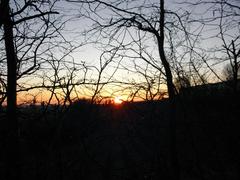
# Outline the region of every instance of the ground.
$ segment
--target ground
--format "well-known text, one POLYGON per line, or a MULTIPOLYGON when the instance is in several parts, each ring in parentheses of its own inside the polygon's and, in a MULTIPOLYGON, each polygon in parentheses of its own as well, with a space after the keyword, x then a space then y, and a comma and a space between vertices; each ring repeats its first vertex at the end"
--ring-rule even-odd
MULTIPOLYGON (((161 101, 159 102, 145 102, 121 104, 117 106, 113 105, 91 105, 87 103, 80 102, 76 103, 65 112, 57 111, 52 106, 47 113, 43 114, 42 107, 27 107, 19 109, 20 127, 20 146, 21 168, 23 179, 52 180, 72 180, 79 179, 106 180, 149 179, 153 180, 158 179, 171 179, 169 120, 168 115, 169 105, 167 101, 161 101)), ((179 97, 176 102, 177 106, 176 116, 177 122, 177 153, 181 174, 181 179, 210 179, 227 179, 236 180, 240 178, 239 172, 240 164, 240 159, 239 104, 230 96, 222 98, 212 98, 204 99, 200 98, 184 99, 184 101, 179 97)), ((0 179, 4 179, 4 168, 3 157, 0 160, 0 179)))

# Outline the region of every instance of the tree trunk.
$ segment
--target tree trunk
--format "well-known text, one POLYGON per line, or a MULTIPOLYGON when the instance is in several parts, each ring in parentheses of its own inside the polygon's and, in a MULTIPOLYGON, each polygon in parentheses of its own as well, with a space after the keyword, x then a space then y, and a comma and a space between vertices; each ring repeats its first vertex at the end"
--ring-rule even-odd
POLYGON ((175 95, 174 85, 173 84, 172 75, 169 63, 168 62, 166 59, 164 48, 164 21, 165 17, 164 6, 164 0, 160 0, 160 33, 158 37, 157 35, 158 46, 159 54, 165 70, 167 80, 167 84, 168 90, 169 99, 173 99, 175 95))
POLYGON ((167 60, 164 52, 164 20, 165 16, 164 7, 164 0, 160 0, 160 33, 157 37, 158 46, 159 54, 160 57, 166 74, 168 93, 169 99, 169 110, 168 115, 170 123, 169 128, 170 143, 171 163, 171 169, 172 179, 176 180, 180 179, 180 172, 178 159, 177 155, 176 136, 176 110, 175 93, 175 89, 174 87, 172 75, 169 62, 167 60))
POLYGON ((239 65, 237 60, 239 55, 240 55, 240 49, 238 52, 236 49, 234 41, 232 40, 231 44, 232 46, 233 62, 232 68, 233 76, 233 87, 234 95, 236 96, 236 100, 237 99, 238 81, 238 71, 239 65))
POLYGON ((13 31, 13 23, 10 16, 10 11, 9 2, 10 1, 6 0, 4 2, 3 0, 1 5, 4 10, 4 12, 2 12, 3 16, 3 23, 4 33, 5 47, 7 62, 7 120, 6 125, 7 129, 6 134, 6 157, 5 155, 6 161, 6 179, 16 179, 14 180, 20 179, 19 176, 19 160, 18 133, 18 121, 16 113, 16 107, 17 109, 16 100, 16 55, 14 46, 13 31))

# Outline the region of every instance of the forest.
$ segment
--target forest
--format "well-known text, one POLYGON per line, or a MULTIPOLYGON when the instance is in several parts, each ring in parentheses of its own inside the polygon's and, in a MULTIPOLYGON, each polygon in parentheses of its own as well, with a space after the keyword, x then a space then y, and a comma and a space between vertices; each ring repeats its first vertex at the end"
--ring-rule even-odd
POLYGON ((0 180, 33 180, 40 180, 155 180, 160 179, 167 180, 236 180, 240 179, 240 134, 239 130, 240 86, 240 4, 237 0, 121 0, 0 0, 0 180))

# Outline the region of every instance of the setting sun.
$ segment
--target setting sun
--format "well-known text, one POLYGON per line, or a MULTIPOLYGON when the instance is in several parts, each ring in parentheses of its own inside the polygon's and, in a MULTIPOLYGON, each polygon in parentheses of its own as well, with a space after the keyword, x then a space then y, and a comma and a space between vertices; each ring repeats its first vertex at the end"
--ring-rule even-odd
POLYGON ((118 96, 114 98, 114 104, 122 104, 123 101, 120 96, 118 96))

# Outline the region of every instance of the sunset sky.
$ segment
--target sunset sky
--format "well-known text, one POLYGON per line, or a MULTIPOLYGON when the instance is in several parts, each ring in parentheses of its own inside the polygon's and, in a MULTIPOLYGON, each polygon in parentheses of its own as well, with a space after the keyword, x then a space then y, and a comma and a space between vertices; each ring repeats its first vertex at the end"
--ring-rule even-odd
MULTIPOLYGON (((115 32, 107 28, 100 31, 96 29, 92 29, 96 23, 108 23, 115 20, 116 16, 116 12, 100 6, 96 15, 92 13, 86 14, 89 10, 87 6, 79 3, 72 3, 64 1, 60 1, 55 4, 54 10, 60 13, 57 15, 53 15, 57 21, 57 27, 64 23, 57 36, 51 39, 47 39, 41 47, 38 59, 41 64, 40 69, 29 76, 25 76, 18 80, 20 89, 44 85, 49 87, 56 77, 53 75, 57 72, 58 83, 59 89, 57 95, 64 97, 67 89, 61 88, 68 83, 77 84, 72 91, 71 95, 73 99, 83 97, 91 98, 95 93, 99 93, 99 97, 120 97, 124 100, 130 100, 133 95, 141 99, 147 98, 150 96, 146 91, 149 87, 152 94, 160 89, 166 92, 166 86, 164 80, 164 75, 159 71, 162 67, 159 57, 156 41, 152 34, 141 32, 132 27, 126 28, 121 28, 115 32), (143 55, 156 65, 156 68, 150 65, 140 58, 138 53, 139 47, 144 48, 143 55), (100 87, 96 87, 96 82, 100 82, 100 87), (150 87, 147 86, 152 82, 154 84, 150 87), (103 87, 101 83, 108 83, 103 87), (103 63, 108 63, 105 68, 103 63), (58 68, 56 72, 54 72, 54 68, 58 68), (72 77, 71 83, 68 79, 72 77), (104 67, 102 72, 99 70, 104 67), (98 79, 100 74, 102 78, 98 79), (120 42, 121 46, 117 46, 120 42)), ((174 70, 180 63, 191 76, 192 68, 188 68, 190 61, 194 61, 195 65, 200 69, 200 74, 204 75, 208 82, 214 82, 218 80, 212 74, 206 66, 200 62, 200 55, 204 56, 214 70, 221 77, 222 69, 226 63, 222 63, 223 54, 219 51, 211 52, 215 49, 221 47, 222 41, 219 32, 218 24, 221 23, 219 19, 209 22, 199 22, 203 19, 217 17, 219 8, 210 4, 195 6, 191 6, 186 2, 194 2, 192 1, 176 1, 173 0, 165 2, 165 8, 182 16, 185 27, 190 34, 195 34, 190 38, 191 44, 184 40, 184 32, 175 28, 172 36, 175 49, 173 57, 170 48, 168 31, 166 30, 165 44, 166 54, 174 70), (194 46, 195 50, 195 54, 188 52, 187 46, 194 46)), ((120 7, 131 7, 133 12, 140 13, 145 17, 150 19, 156 15, 156 9, 147 7, 153 4, 158 8, 159 0, 144 1, 140 0, 136 1, 129 1, 120 7), (145 2, 145 7, 138 7, 145 2)), ((230 20, 227 18, 222 20, 226 43, 229 44, 233 38, 239 36, 239 23, 233 23, 239 21, 239 15, 230 20)), ((32 99, 35 95, 39 101, 46 101, 51 94, 48 88, 43 89, 36 89, 19 93, 19 101, 24 101, 23 99, 32 99)), ((177 22, 175 17, 167 14, 165 19, 166 23, 171 22, 177 22)), ((38 29, 40 25, 32 24, 33 28, 38 29)), ((26 68, 29 66, 23 63, 22 68, 26 68)), ((238 1, 232 1, 232 3, 237 5, 238 1)), ((231 9, 225 10, 231 13, 231 9)), ((174 75, 177 73, 173 70, 174 75)))

